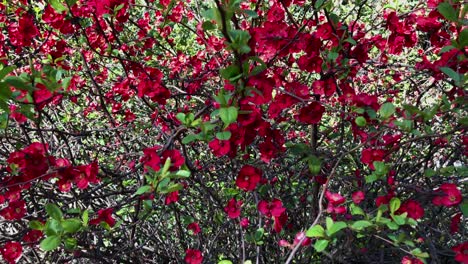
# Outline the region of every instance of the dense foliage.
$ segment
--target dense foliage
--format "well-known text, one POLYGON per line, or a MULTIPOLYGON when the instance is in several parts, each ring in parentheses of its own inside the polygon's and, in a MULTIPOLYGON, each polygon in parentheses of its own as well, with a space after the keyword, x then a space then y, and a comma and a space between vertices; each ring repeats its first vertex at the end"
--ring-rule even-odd
POLYGON ((2 263, 440 263, 468 263, 467 219, 468 211, 466 158, 468 154, 466 74, 468 49, 467 6, 456 0, 400 1, 264 0, 212 0, 208 1, 142 0, 5 0, 0 3, 0 257, 2 263))

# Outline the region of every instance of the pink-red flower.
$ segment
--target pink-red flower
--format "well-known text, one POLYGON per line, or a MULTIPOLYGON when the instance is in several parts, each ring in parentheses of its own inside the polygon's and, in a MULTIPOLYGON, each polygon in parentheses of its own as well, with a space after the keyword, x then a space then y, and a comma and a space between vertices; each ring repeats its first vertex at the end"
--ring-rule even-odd
POLYGON ((417 258, 414 258, 409 256, 405 256, 401 261, 401 264, 425 264, 422 261, 417 258))
POLYGON ((98 217, 94 219, 92 219, 89 223, 92 225, 97 225, 101 223, 101 222, 105 222, 111 227, 113 227, 115 224, 115 220, 112 215, 113 211, 113 208, 108 208, 106 209, 101 209, 97 211, 98 217))
POLYGON ((406 201, 402 204, 397 212, 401 214, 406 212, 408 217, 412 218, 416 220, 422 218, 424 215, 424 210, 418 202, 410 199, 406 201))
POLYGON ((192 249, 187 249, 186 251, 186 255, 184 259, 187 264, 201 264, 203 260, 202 252, 200 250, 192 249))
POLYGON ((299 111, 299 115, 296 116, 296 119, 301 122, 308 124, 315 124, 319 123, 325 110, 325 107, 323 106, 318 102, 315 101, 304 107, 299 111))
POLYGON ((16 263, 17 260, 21 257, 22 251, 22 245, 18 242, 13 242, 9 241, 11 242, 7 242, 4 246, 0 248, 0 252, 3 258, 7 263, 12 264, 16 263))
POLYGON ((462 196, 460 191, 455 184, 445 183, 444 182, 435 192, 435 196, 432 200, 432 204, 439 206, 445 206, 449 207, 451 206, 455 206, 461 203, 462 199, 462 196))
POLYGON ((365 196, 364 192, 360 191, 357 191, 352 194, 352 199, 355 204, 359 204, 360 203, 364 200, 365 196))
POLYGON ((464 242, 452 248, 452 250, 456 253, 455 260, 463 264, 468 264, 468 242, 464 242))
POLYGON ((194 222, 190 223, 187 227, 188 230, 192 231, 194 235, 196 235, 201 232, 201 228, 200 228, 198 223, 197 222, 194 222))
POLYGON ((260 181, 262 175, 262 171, 261 170, 250 165, 244 165, 240 171, 239 172, 236 181, 236 185, 241 189, 245 191, 254 191, 257 185, 260 181))
POLYGON ((241 210, 241 206, 243 203, 242 201, 238 201, 234 198, 233 198, 231 199, 230 199, 227 205, 224 209, 224 210, 228 215, 229 218, 234 219, 240 216, 241 210))
POLYGON ((258 205, 258 210, 264 215, 268 217, 279 217, 284 211, 285 213, 286 208, 284 208, 282 202, 278 199, 274 199, 270 202, 268 202, 264 200, 261 200, 258 205))

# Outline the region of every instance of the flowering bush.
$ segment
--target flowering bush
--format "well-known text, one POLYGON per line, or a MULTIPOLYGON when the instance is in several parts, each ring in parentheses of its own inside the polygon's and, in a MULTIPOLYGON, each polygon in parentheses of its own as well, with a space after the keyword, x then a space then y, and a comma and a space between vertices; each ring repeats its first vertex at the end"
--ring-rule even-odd
POLYGON ((143 0, 13 0, 0 2, 0 251, 2 263, 349 263, 468 263, 466 221, 468 214, 466 157, 468 153, 466 94, 468 38, 467 9, 460 0, 392 1, 268 0, 213 0, 209 1, 143 0))

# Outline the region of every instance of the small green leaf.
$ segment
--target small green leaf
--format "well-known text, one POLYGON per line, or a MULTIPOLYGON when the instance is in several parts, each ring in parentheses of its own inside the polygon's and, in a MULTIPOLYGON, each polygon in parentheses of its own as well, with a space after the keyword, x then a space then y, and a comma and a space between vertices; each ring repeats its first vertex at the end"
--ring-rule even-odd
POLYGON ((67 219, 62 222, 63 230, 64 228, 65 232, 71 233, 75 233, 81 228, 82 224, 80 220, 75 218, 70 218, 72 219, 67 219))
POLYGON ((327 247, 329 243, 329 241, 327 240, 317 240, 314 245, 314 247, 317 252, 321 252, 325 250, 327 247))
POLYGON ((340 221, 338 222, 334 222, 330 229, 327 228, 327 232, 328 236, 331 236, 341 230, 347 227, 347 224, 344 222, 340 221))
POLYGON ((369 221, 364 220, 360 220, 355 222, 351 225, 351 228, 357 230, 361 230, 365 228, 374 225, 369 221))
POLYGON ((87 210, 85 210, 82 215, 82 221, 84 226, 86 227, 88 225, 89 219, 89 211, 87 210))
POLYGON ((47 214, 51 217, 57 220, 61 220, 63 218, 63 214, 59 207, 57 205, 49 203, 45 207, 47 214))
POLYGON ((395 213, 395 211, 396 211, 400 208, 401 204, 401 202, 399 198, 395 197, 394 197, 390 200, 389 207, 390 205, 390 210, 391 214, 395 213))
POLYGON ((190 143, 198 139, 199 139, 199 138, 198 134, 189 134, 182 139, 182 144, 184 144, 185 145, 190 143))
POLYGON ((350 210, 352 215, 365 215, 365 212, 358 206, 353 203, 350 206, 350 210))
POLYGON ((49 236, 43 240, 40 244, 41 249, 45 251, 50 251, 55 249, 59 246, 61 241, 61 237, 60 236, 52 235, 54 236, 49 236))
POLYGON ((59 234, 63 232, 63 228, 61 223, 60 220, 50 219, 46 222, 45 229, 45 231, 46 235, 50 236, 51 235, 55 235, 59 234))
POLYGON ((138 189, 135 193, 135 195, 141 195, 145 193, 150 192, 152 188, 150 185, 145 185, 143 186, 142 186, 139 188, 138 189))
POLYGON ((380 116, 384 119, 386 119, 393 115, 395 112, 395 107, 392 102, 388 102, 386 103, 385 103, 380 107, 379 112, 380 116))
POLYGON ((465 199, 459 206, 461 211, 462 212, 464 217, 468 217, 468 200, 465 199))
POLYGON ((232 106, 228 107, 223 107, 219 109, 220 117, 223 122, 226 126, 226 127, 230 124, 235 122, 237 119, 238 114, 238 110, 236 107, 232 106))
POLYGON ((222 260, 217 263, 219 264, 233 264, 233 262, 229 260, 222 260))
POLYGON ((365 118, 361 116, 360 116, 356 118, 355 121, 356 125, 360 126, 361 127, 366 126, 367 124, 367 122, 365 118))
POLYGON ((458 20, 458 16, 457 12, 450 3, 446 2, 442 2, 444 3, 440 3, 437 8, 440 14, 442 14, 446 19, 450 21, 457 22, 458 20))
POLYGON ((67 250, 72 250, 76 248, 77 246, 77 239, 71 237, 67 237, 64 241, 64 245, 67 250))
POLYGON ((10 73, 14 70, 15 70, 15 67, 13 66, 7 66, 3 68, 0 71, 0 80, 1 80, 10 73))
POLYGON ((67 8, 58 0, 49 0, 49 2, 53 8, 58 12, 56 13, 62 13, 62 12, 67 10, 67 8))
POLYGON ((178 178, 186 178, 190 177, 191 173, 190 171, 186 170, 180 170, 175 173, 175 174, 177 177, 178 178))
POLYGON ((220 140, 229 140, 231 136, 231 132, 229 131, 222 131, 224 132, 220 132, 216 133, 216 138, 220 140))
POLYGON ((323 227, 317 224, 317 225, 314 226, 310 228, 306 231, 306 236, 309 237, 325 237, 325 231, 323 227))
POLYGON ((398 224, 397 224, 394 222, 390 221, 386 223, 387 227, 392 230, 398 230, 399 228, 398 224))
POLYGON ((44 224, 39 221, 35 220, 33 220, 29 222, 29 228, 36 230, 43 230, 44 228, 44 224))
POLYGON ((404 213, 400 215, 391 215, 392 218, 396 224, 400 225, 404 225, 406 222, 407 212, 404 213))
POLYGON ((331 217, 327 217, 326 220, 326 229, 329 230, 330 230, 334 223, 333 219, 331 217))
POLYGON ((31 85, 26 83, 24 80, 19 77, 15 76, 8 76, 4 78, 4 82, 11 86, 12 86, 18 89, 23 90, 30 91, 30 92, 34 90, 34 89, 31 85))
POLYGON ((452 69, 448 67, 440 67, 442 68, 438 68, 449 77, 454 80, 454 81, 457 85, 460 84, 463 78, 462 75, 456 72, 452 69))

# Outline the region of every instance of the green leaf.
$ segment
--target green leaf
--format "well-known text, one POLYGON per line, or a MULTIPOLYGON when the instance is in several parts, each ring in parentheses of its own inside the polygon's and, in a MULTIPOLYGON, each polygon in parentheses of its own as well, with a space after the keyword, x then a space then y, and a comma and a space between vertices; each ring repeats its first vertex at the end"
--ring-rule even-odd
POLYGON ((57 205, 49 203, 49 204, 46 205, 45 208, 48 215, 53 218, 60 221, 63 217, 63 214, 59 207, 57 205))
POLYGON ((77 239, 71 237, 67 237, 64 241, 64 245, 67 250, 72 250, 76 248, 77 246, 77 239))
POLYGON ((355 121, 356 125, 360 126, 361 127, 366 126, 367 124, 367 122, 365 118, 361 116, 360 116, 356 118, 355 121))
POLYGON ((404 225, 406 222, 407 212, 404 213, 400 215, 391 215, 392 218, 396 224, 400 225, 404 225))
POLYGON ((395 211, 396 211, 400 208, 401 204, 401 202, 399 198, 395 197, 394 197, 390 200, 389 207, 390 205, 390 210, 391 214, 395 213, 395 211))
POLYGON ((459 206, 461 211, 462 212, 464 217, 468 217, 468 200, 465 199, 459 206))
POLYGON ((329 230, 330 230, 333 225, 334 222, 332 218, 331 217, 327 217, 326 220, 326 229, 329 230))
POLYGON ((458 22, 458 16, 457 12, 450 3, 446 2, 442 2, 444 3, 440 3, 437 8, 440 14, 442 14, 447 20, 455 22, 458 22))
POLYGON ((182 144, 184 144, 185 145, 190 143, 198 139, 199 139, 199 138, 198 134, 189 134, 182 139, 182 144))
POLYGON ((141 195, 145 193, 150 192, 152 188, 150 185, 145 185, 143 186, 142 186, 139 188, 138 189, 135 193, 135 195, 141 195))
POLYGON ((306 231, 306 236, 309 237, 325 237, 325 231, 323 227, 317 224, 317 225, 314 226, 310 228, 306 231))
POLYGON ((61 223, 60 220, 50 219, 46 222, 45 229, 46 236, 47 235, 55 235, 59 234, 63 232, 63 228, 61 223))
POLYGON ((186 178, 190 177, 191 173, 190 171, 186 170, 180 170, 175 173, 175 174, 177 177, 178 178, 186 178))
POLYGON ((462 80, 462 75, 456 72, 452 69, 448 67, 440 67, 439 69, 448 76, 455 81, 455 82, 458 86, 461 82, 462 80))
POLYGON ((89 211, 87 210, 85 210, 82 215, 82 220, 83 224, 85 227, 88 226, 89 218, 89 211))
POLYGON ((41 249, 45 251, 50 251, 55 249, 59 246, 61 241, 61 237, 60 236, 52 235, 54 236, 49 236, 43 240, 40 244, 41 249))
POLYGON ((465 28, 464 30, 460 32, 458 39, 459 39, 459 44, 461 49, 462 49, 467 46, 468 46, 468 28, 465 28))
POLYGON ((308 160, 309 171, 310 171, 313 176, 314 174, 314 176, 319 174, 321 169, 322 161, 321 159, 314 155, 309 155, 307 162, 308 160))
POLYGON ((230 124, 235 122, 237 119, 238 114, 238 110, 236 107, 232 106, 228 107, 223 107, 219 109, 220 111, 219 110, 220 117, 223 122, 226 126, 226 127, 230 124))
POLYGON ((16 67, 12 66, 7 66, 3 68, 0 71, 0 80, 1 80, 10 73, 14 70, 15 70, 16 67))
POLYGON ((9 117, 8 113, 5 112, 5 113, 0 114, 0 129, 6 129, 8 126, 9 117))
POLYGON ((67 10, 67 8, 58 0, 49 0, 49 2, 54 9, 59 13, 63 13, 62 12, 67 10))
POLYGON ((327 228, 327 232, 328 236, 331 236, 341 230, 347 227, 347 224, 345 222, 339 221, 338 222, 334 222, 332 226, 329 228, 327 228))
POLYGON ((364 220, 360 220, 355 222, 351 225, 351 228, 357 230, 361 230, 365 228, 374 225, 369 221, 364 220))
POLYGON ((242 76, 240 68, 236 65, 232 65, 220 70, 220 74, 223 78, 232 82, 234 82, 241 78, 242 76))
POLYGON ((169 158, 167 158, 163 167, 161 171, 161 174, 163 177, 166 176, 167 172, 168 172, 171 165, 171 159, 169 158))
POLYGON ((324 251, 327 247, 329 243, 329 241, 327 240, 317 240, 314 245, 314 249, 318 252, 320 252, 324 251))
POLYGON ((65 232, 71 233, 75 233, 81 228, 82 224, 80 220, 75 218, 70 218, 72 219, 67 219, 62 222, 63 230, 64 228, 65 232))
POLYGON ((379 112, 380 116, 384 119, 386 119, 393 115, 395 112, 395 107, 392 102, 388 102, 386 103, 385 103, 380 107, 379 112))
POLYGON ((399 228, 399 226, 394 222, 390 221, 386 223, 387 227, 392 230, 398 230, 399 228))
POLYGON ((365 212, 358 206, 353 203, 350 206, 350 210, 352 215, 365 215, 365 212))
POLYGON ((29 228, 36 230, 43 230, 44 228, 44 224, 39 221, 35 220, 33 220, 29 222, 29 228))
POLYGON ((231 132, 229 131, 222 131, 224 132, 220 132, 216 133, 216 138, 220 140, 229 140, 231 136, 231 132))
POLYGON ((24 90, 32 92, 34 89, 31 85, 26 83, 22 78, 15 76, 8 76, 4 78, 4 82, 8 84, 9 85, 21 90, 24 90))
POLYGON ((233 264, 233 262, 229 260, 222 260, 217 263, 219 264, 233 264))

